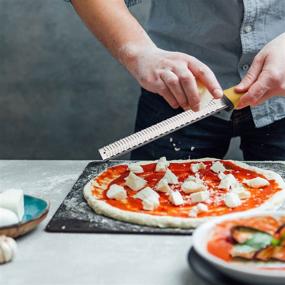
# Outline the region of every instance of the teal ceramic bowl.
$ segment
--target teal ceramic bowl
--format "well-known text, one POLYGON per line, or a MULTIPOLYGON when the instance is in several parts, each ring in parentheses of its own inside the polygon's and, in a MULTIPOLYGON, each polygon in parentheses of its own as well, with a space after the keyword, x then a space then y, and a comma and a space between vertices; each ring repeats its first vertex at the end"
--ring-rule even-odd
POLYGON ((31 231, 47 216, 49 209, 49 203, 46 201, 42 199, 32 196, 28 195, 24 195, 24 216, 22 221, 18 224, 2 227, 0 227, 0 235, 4 235, 16 238, 17 237, 21 236, 31 231))

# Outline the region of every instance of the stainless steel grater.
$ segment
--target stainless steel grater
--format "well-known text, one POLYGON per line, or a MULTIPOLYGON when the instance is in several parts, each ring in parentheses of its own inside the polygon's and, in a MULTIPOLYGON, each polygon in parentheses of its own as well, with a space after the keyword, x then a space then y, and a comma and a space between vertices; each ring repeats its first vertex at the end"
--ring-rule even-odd
POLYGON ((148 143, 180 129, 186 126, 198 121, 222 110, 227 109, 231 109, 235 107, 238 103, 239 98, 243 94, 236 94, 232 88, 231 88, 224 91, 225 97, 224 95, 222 99, 212 100, 207 107, 197 112, 191 110, 183 112, 173 117, 167 119, 156 124, 110 144, 99 149, 99 152, 104 162, 105 161, 115 158, 131 151, 148 143))

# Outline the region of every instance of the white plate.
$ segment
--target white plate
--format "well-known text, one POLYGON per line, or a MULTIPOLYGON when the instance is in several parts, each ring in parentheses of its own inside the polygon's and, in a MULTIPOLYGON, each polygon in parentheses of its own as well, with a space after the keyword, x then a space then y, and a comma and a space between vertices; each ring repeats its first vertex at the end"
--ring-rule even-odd
POLYGON ((227 220, 230 220, 242 218, 264 216, 271 216, 276 217, 285 216, 285 211, 255 211, 257 212, 243 213, 237 213, 224 216, 210 221, 202 225, 194 232, 193 239, 193 245, 195 249, 201 256, 212 264, 218 269, 227 275, 239 280, 247 282, 253 282, 263 284, 285 284, 285 263, 277 262, 269 262, 265 263, 259 262, 240 262, 235 261, 227 262, 209 253, 207 249, 207 245, 212 235, 215 225, 227 220), (263 269, 271 267, 275 269, 263 269), (279 270, 275 267, 284 268, 279 270))

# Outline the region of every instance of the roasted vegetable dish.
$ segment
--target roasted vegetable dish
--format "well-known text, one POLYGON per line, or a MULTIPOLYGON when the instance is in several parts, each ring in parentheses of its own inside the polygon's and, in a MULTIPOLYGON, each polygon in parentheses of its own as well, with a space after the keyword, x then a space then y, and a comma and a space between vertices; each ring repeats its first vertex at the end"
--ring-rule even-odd
POLYGON ((285 218, 261 217, 253 217, 231 221, 226 221, 217 225, 212 236, 212 237, 208 243, 208 251, 212 254, 227 261, 235 259, 253 260, 266 262, 275 260, 278 261, 285 262, 285 218))

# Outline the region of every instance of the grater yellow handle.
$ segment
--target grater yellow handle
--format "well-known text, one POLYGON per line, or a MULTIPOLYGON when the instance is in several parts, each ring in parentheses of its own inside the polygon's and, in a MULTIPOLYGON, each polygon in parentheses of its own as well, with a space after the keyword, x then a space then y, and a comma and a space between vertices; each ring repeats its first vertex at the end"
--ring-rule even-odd
POLYGON ((235 108, 237 107, 240 101, 240 98, 246 93, 239 93, 235 92, 234 88, 236 87, 232 87, 223 91, 225 96, 230 100, 234 107, 235 108))

